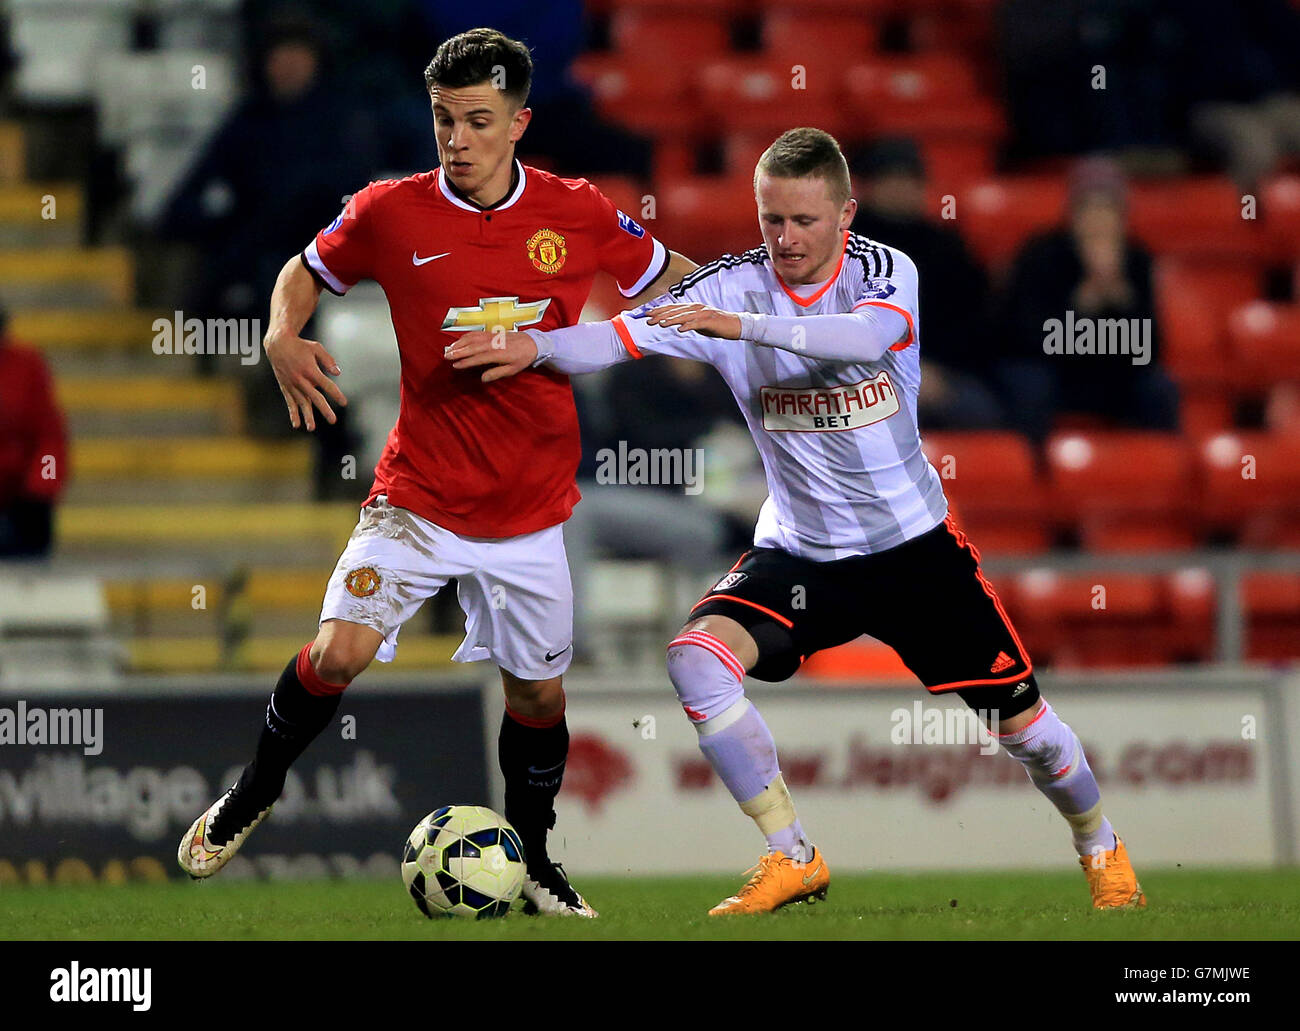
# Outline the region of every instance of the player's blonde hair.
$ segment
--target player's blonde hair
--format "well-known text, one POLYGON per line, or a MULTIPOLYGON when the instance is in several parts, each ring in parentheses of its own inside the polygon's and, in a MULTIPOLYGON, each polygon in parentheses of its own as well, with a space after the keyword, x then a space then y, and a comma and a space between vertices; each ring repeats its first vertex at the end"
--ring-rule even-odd
POLYGON ((760 173, 783 178, 819 177, 827 181, 832 198, 841 205, 848 201, 851 191, 848 165, 838 143, 832 135, 820 129, 809 127, 800 127, 789 130, 776 139, 762 154, 755 168, 754 179, 755 190, 760 173))

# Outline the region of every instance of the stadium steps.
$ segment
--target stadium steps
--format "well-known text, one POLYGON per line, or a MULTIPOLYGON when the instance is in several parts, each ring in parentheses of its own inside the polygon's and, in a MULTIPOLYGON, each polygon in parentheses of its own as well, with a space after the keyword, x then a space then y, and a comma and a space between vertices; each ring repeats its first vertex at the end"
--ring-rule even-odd
POLYGON ((121 247, 87 248, 65 247, 37 247, 0 249, 0 282, 4 282, 6 302, 13 309, 44 306, 83 309, 130 304, 134 295, 134 268, 130 251, 121 247))
POLYGON ((33 184, 0 185, 0 248, 27 248, 47 246, 74 247, 82 240, 84 200, 79 186, 68 183, 33 184))
POLYGON ((21 125, 15 122, 0 122, 0 184, 11 184, 20 183, 25 179, 26 161, 26 139, 25 132, 21 125))
POLYGON ((199 379, 137 374, 117 377, 59 375, 56 384, 56 392, 69 420, 71 435, 74 440, 131 436, 176 437, 207 435, 239 435, 244 429, 243 398, 236 382, 224 379, 199 379))
POLYGON ((109 501, 146 503, 166 496, 171 503, 183 500, 266 502, 280 500, 306 500, 312 463, 311 443, 305 439, 271 443, 236 437, 187 438, 123 437, 108 439, 73 441, 71 459, 72 479, 64 502, 69 505, 109 501))
MULTIPOLYGON (((311 634, 310 627, 295 635, 254 637, 223 650, 222 644, 213 637, 136 638, 128 643, 130 671, 138 673, 169 674, 212 672, 216 670, 238 670, 275 674, 283 669, 288 659, 300 650, 311 634)), ((395 661, 391 663, 373 662, 366 672, 366 678, 387 672, 408 673, 418 670, 463 668, 450 659, 463 638, 459 635, 420 635, 407 626, 402 631, 395 661)))
POLYGON ((144 569, 152 561, 200 557, 238 564, 285 563, 287 559, 305 567, 332 568, 356 523, 358 507, 350 503, 255 503, 237 504, 109 504, 61 506, 57 513, 57 536, 61 557, 139 561, 144 569))
POLYGON ((332 566, 319 566, 308 569, 279 566, 243 570, 237 567, 227 576, 170 577, 154 579, 112 580, 105 583, 104 596, 115 631, 144 636, 181 636, 201 631, 218 634, 222 625, 255 627, 260 634, 308 633, 318 615, 332 566))
POLYGON ((153 359, 159 370, 179 365, 171 356, 165 361, 151 351, 154 319, 167 316, 163 313, 127 307, 72 310, 55 307, 38 307, 13 312, 11 328, 15 338, 44 351, 85 352, 96 358, 109 351, 129 352, 153 359))

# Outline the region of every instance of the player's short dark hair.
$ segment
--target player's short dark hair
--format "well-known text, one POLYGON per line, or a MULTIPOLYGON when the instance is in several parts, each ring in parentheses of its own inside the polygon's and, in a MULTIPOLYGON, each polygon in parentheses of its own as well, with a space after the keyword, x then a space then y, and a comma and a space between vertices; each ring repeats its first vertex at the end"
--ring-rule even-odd
POLYGON ((782 178, 820 177, 827 181, 832 196, 840 205, 847 201, 851 194, 848 165, 838 143, 828 132, 811 127, 799 127, 785 132, 766 149, 760 157, 755 170, 754 183, 756 188, 759 173, 782 178))
POLYGON ((424 75, 427 86, 431 92, 435 87, 460 88, 488 81, 498 88, 518 107, 525 105, 530 89, 533 64, 528 47, 522 42, 512 39, 495 29, 475 28, 445 40, 438 48, 424 75))

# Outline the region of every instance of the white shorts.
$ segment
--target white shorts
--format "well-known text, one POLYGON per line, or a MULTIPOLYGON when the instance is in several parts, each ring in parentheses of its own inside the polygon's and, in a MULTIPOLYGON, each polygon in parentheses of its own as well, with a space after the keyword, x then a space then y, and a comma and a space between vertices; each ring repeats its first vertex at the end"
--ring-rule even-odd
POLYGON ((339 619, 372 627, 385 636, 375 657, 384 662, 393 661, 399 627, 454 576, 458 582, 458 599, 466 617, 466 637, 452 658, 459 663, 491 659, 501 668, 525 680, 542 680, 561 675, 572 659, 573 596, 561 524, 508 539, 462 537, 403 508, 392 506, 382 494, 364 509, 327 585, 320 621, 339 619))

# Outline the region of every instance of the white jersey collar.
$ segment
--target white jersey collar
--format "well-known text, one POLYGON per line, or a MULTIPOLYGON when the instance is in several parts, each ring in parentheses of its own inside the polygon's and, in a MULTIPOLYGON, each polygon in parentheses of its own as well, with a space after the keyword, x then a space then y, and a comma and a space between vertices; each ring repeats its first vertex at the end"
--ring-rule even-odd
POLYGON ((440 191, 445 198, 454 205, 463 209, 477 213, 503 210, 515 204, 523 194, 526 186, 526 169, 516 157, 514 163, 518 173, 518 181, 513 191, 501 201, 489 207, 480 207, 458 196, 448 182, 444 169, 439 165, 437 179, 440 191))

